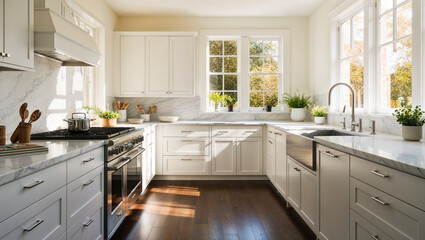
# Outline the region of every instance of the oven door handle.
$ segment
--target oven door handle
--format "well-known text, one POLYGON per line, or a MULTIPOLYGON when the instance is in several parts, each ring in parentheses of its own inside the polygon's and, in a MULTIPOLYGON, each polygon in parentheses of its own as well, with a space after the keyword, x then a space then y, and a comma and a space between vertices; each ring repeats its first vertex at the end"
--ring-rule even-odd
POLYGON ((110 171, 116 171, 128 164, 130 162, 144 152, 146 150, 143 148, 142 147, 141 151, 137 152, 137 154, 136 154, 130 158, 131 157, 124 157, 123 159, 124 161, 117 165, 110 167, 107 168, 109 172, 110 171))

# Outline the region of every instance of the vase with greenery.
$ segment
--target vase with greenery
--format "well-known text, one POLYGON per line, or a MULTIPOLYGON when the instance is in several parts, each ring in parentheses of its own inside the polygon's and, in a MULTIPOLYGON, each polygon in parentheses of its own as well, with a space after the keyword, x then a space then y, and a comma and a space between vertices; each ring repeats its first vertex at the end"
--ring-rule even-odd
POLYGON ((294 94, 286 93, 283 94, 282 103, 286 104, 290 109, 291 107, 291 119, 294 121, 304 121, 306 116, 305 109, 309 109, 308 108, 311 104, 310 96, 309 98, 307 95, 306 97, 304 93, 295 92, 294 94))
POLYGON ((222 101, 222 96, 220 92, 210 92, 208 96, 209 100, 209 101, 214 103, 214 112, 218 112, 218 109, 219 105, 222 101))
POLYGON ((87 111, 94 111, 94 112, 100 119, 102 128, 103 127, 115 127, 117 124, 117 117, 118 119, 121 115, 119 113, 112 111, 106 110, 102 110, 98 107, 95 105, 93 106, 84 106, 83 108, 87 111))
POLYGON ((273 95, 273 96, 266 100, 265 104, 266 106, 266 110, 267 112, 271 112, 273 107, 277 106, 278 100, 276 95, 273 95))
POLYGON ((232 97, 229 95, 225 94, 224 96, 223 94, 222 100, 222 104, 223 102, 224 106, 227 106, 228 110, 228 112, 233 112, 233 108, 237 101, 237 100, 232 97))
POLYGON ((311 109, 311 113, 314 118, 314 123, 317 124, 324 124, 325 122, 325 118, 327 114, 327 106, 324 106, 316 105, 311 109))
POLYGON ((422 127, 425 123, 423 116, 425 112, 421 110, 421 106, 417 106, 413 109, 412 106, 407 106, 407 107, 396 109, 393 114, 396 118, 397 122, 402 125, 402 136, 404 140, 411 141, 418 141, 422 139, 422 127))

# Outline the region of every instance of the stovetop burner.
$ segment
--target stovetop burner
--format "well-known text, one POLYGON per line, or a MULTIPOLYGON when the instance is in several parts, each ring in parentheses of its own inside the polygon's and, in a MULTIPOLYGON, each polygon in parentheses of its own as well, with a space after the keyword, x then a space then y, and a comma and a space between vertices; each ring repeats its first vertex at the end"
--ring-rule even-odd
POLYGON ((70 132, 66 129, 52 131, 34 134, 31 135, 31 140, 62 140, 85 139, 110 139, 115 137, 135 130, 135 127, 91 127, 88 132, 70 132))

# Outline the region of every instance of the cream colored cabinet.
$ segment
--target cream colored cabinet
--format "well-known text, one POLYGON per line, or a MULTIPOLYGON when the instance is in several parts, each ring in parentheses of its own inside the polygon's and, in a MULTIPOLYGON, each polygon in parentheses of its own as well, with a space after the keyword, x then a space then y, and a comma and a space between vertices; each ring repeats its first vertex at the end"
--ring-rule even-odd
POLYGON ((149 126, 144 129, 144 135, 143 148, 145 148, 145 150, 143 154, 143 191, 145 190, 155 175, 155 166, 156 158, 155 147, 156 135, 155 126, 149 126))
POLYGON ((170 76, 169 91, 169 95, 178 97, 179 96, 194 96, 194 73, 195 65, 194 44, 194 37, 170 37, 170 76))
POLYGON ((0 70, 32 70, 34 67, 34 43, 33 38, 34 20, 34 2, 31 0, 0 0, 0 34, 1 32, 0 41, 0 70))
POLYGON ((318 227, 320 238, 327 239, 341 239, 339 240, 349 239, 349 223, 350 219, 349 212, 349 197, 350 179, 349 175, 350 163, 350 159, 349 155, 320 145, 318 145, 316 154, 318 167, 319 181, 319 204, 320 214, 318 227))
POLYGON ((262 175, 263 155, 262 149, 263 149, 263 138, 253 138, 239 139, 238 137, 237 146, 237 175, 262 175))
POLYGON ((299 210, 300 206, 301 192, 301 170, 298 164, 297 164, 293 161, 289 159, 288 160, 287 164, 288 168, 288 192, 287 199, 288 201, 294 209, 299 210))
POLYGON ((276 176, 276 182, 275 186, 282 195, 282 196, 286 198, 287 192, 287 166, 286 145, 286 136, 284 132, 276 130, 275 144, 276 148, 275 153, 276 176))
POLYGON ((236 138, 220 138, 216 137, 218 138, 213 138, 212 143, 212 175, 236 175, 237 171, 237 142, 236 138))
POLYGON ((378 240, 389 240, 392 239, 385 234, 379 229, 359 215, 356 212, 352 211, 350 213, 350 239, 353 240, 363 240, 367 239, 378 240))
POLYGON ((164 175, 210 175, 210 164, 209 157, 205 156, 163 156, 163 171, 164 175))
POLYGON ((272 131, 274 133, 271 136, 268 134, 266 145, 266 173, 269 179, 272 183, 274 185, 276 185, 276 147, 275 140, 274 129, 272 130, 268 127, 268 131, 272 131))
POLYGON ((163 36, 159 37, 147 37, 146 42, 146 72, 147 76, 146 93, 148 95, 164 95, 169 94, 170 68, 170 38, 167 36, 163 36))

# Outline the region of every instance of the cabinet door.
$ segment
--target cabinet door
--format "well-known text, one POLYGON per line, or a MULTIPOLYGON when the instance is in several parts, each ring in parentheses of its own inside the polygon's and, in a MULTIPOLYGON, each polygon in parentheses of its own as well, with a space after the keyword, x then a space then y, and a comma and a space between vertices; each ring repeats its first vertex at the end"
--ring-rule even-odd
POLYGON ((120 95, 124 96, 127 95, 133 95, 140 96, 145 94, 146 80, 146 37, 142 36, 128 36, 124 35, 119 37, 120 45, 120 62, 119 66, 120 90, 120 95))
POLYGON ((350 217, 350 240, 362 240, 367 239, 390 240, 391 238, 386 235, 380 230, 366 220, 355 212, 351 210, 350 217))
POLYGON ((237 150, 236 143, 236 138, 213 138, 212 145, 212 175, 236 175, 237 171, 236 170, 237 155, 236 150, 237 150))
POLYGON ((237 175, 262 175, 262 148, 263 142, 262 144, 263 138, 248 138, 246 139, 238 139, 237 164, 237 175))
POLYGON ((170 62, 171 77, 170 82, 170 89, 171 95, 176 96, 193 96, 194 90, 194 37, 171 37, 170 40, 171 51, 170 62))
POLYGON ((320 210, 319 229, 319 234, 326 239, 348 239, 349 237, 349 185, 349 155, 334 150, 320 146, 317 149, 317 154, 320 192, 319 193, 319 206, 320 210))
POLYGON ((29 0, 4 0, 4 17, 3 21, 4 31, 4 53, 9 55, 1 58, 1 61, 13 65, 30 69, 34 68, 33 49, 33 1, 29 0))
POLYGON ((286 198, 287 190, 287 166, 286 145, 286 136, 284 132, 278 131, 277 132, 275 140, 276 149, 275 153, 276 165, 276 185, 275 185, 279 192, 286 198))
POLYGON ((266 158, 266 173, 269 179, 272 183, 274 186, 276 182, 276 170, 275 147, 275 140, 270 138, 267 138, 267 143, 266 147, 267 151, 266 158))
POLYGON ((300 201, 301 189, 300 191, 301 185, 301 171, 299 166, 290 160, 288 159, 288 189, 288 196, 287 200, 295 209, 299 209, 300 207, 300 201))
POLYGON ((300 188, 301 192, 300 205, 300 215, 311 229, 315 232, 317 228, 317 185, 316 176, 301 166, 301 181, 300 188))
POLYGON ((146 93, 149 95, 167 95, 170 89, 169 83, 170 79, 170 54, 169 37, 147 37, 146 41, 147 41, 146 49, 147 53, 147 70, 146 68, 147 76, 147 88, 146 93))

